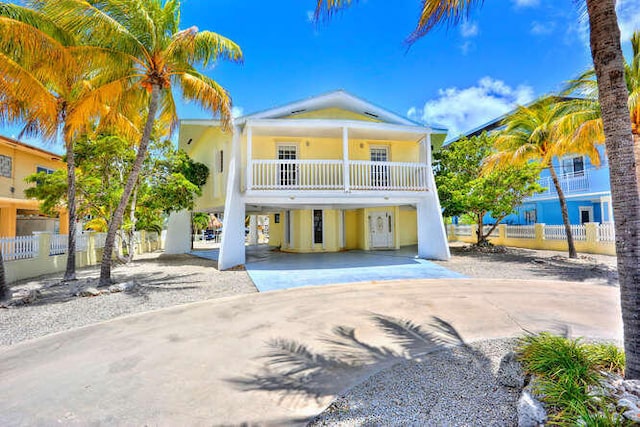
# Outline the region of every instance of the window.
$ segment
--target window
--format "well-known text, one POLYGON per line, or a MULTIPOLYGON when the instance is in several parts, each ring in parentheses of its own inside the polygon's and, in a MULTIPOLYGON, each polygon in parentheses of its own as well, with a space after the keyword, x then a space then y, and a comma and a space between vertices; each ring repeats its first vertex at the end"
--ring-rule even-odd
POLYGON ((37 166, 36 171, 36 173, 44 172, 47 174, 53 174, 54 172, 54 170, 44 167, 41 166, 37 166))
POLYGON ((577 157, 573 157, 567 158, 562 159, 562 170, 564 174, 582 175, 584 170, 584 159, 581 155, 577 157))
POLYGON ((12 176, 12 158, 8 156, 0 155, 0 176, 11 178, 12 176))
POLYGON ((218 154, 218 163, 217 172, 219 173, 223 173, 224 171, 224 151, 222 150, 220 150, 218 154))
POLYGON ((313 226, 314 244, 323 244, 323 210, 313 210, 313 226))
POLYGON ((528 224, 535 224, 537 221, 537 213, 536 209, 525 210, 524 215, 525 223, 528 224))

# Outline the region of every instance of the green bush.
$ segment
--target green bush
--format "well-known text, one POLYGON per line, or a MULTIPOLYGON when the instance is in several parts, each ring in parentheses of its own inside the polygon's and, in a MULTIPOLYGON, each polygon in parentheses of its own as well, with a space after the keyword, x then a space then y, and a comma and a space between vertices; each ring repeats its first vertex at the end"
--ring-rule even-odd
POLYGON ((615 403, 612 399, 594 394, 603 378, 602 371, 621 373, 624 368, 624 353, 612 344, 594 344, 584 343, 579 339, 569 339, 548 333, 542 333, 538 335, 529 335, 520 339, 517 348, 520 360, 525 371, 536 376, 534 391, 539 394, 548 407, 551 425, 567 425, 604 426, 631 425, 616 412, 615 403))

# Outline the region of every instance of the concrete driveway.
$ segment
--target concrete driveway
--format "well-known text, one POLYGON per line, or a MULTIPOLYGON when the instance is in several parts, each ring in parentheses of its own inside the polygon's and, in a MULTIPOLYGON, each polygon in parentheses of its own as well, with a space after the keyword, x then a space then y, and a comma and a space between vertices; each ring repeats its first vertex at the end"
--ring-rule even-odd
MULTIPOLYGON (((391 251, 365 251, 355 250, 336 253, 323 253, 303 254, 274 251, 264 244, 260 246, 247 246, 245 267, 250 277, 260 292, 300 287, 344 283, 350 283, 407 279, 430 279, 463 278, 464 276, 429 261, 417 257, 417 246, 410 246, 391 251)), ((194 251, 191 254, 217 261, 218 249, 194 251)))
POLYGON ((0 425, 210 425, 251 423, 272 424, 299 424, 323 410, 335 396, 363 380, 374 372, 411 357, 406 337, 388 335, 388 325, 410 321, 439 338, 419 343, 423 359, 459 334, 466 342, 523 334, 523 330, 568 330, 575 336, 621 339, 621 329, 618 288, 563 282, 460 279, 456 280, 417 280, 301 288, 206 301, 127 317, 38 339, 0 350, 0 425))

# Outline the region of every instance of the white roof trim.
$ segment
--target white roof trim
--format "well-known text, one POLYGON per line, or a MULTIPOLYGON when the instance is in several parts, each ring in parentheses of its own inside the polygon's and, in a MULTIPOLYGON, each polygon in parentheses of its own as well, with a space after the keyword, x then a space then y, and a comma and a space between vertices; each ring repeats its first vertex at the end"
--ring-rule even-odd
POLYGON ((180 126, 185 125, 207 126, 218 126, 222 125, 220 120, 212 119, 182 119, 184 120, 180 120, 180 126))

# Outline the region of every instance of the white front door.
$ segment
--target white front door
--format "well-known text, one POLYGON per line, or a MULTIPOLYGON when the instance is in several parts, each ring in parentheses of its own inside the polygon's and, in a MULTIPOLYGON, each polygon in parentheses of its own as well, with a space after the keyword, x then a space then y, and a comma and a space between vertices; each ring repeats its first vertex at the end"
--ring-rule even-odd
POLYGON ((371 247, 372 249, 387 248, 394 248, 393 229, 393 215, 389 212, 372 212, 369 217, 369 223, 371 247))

